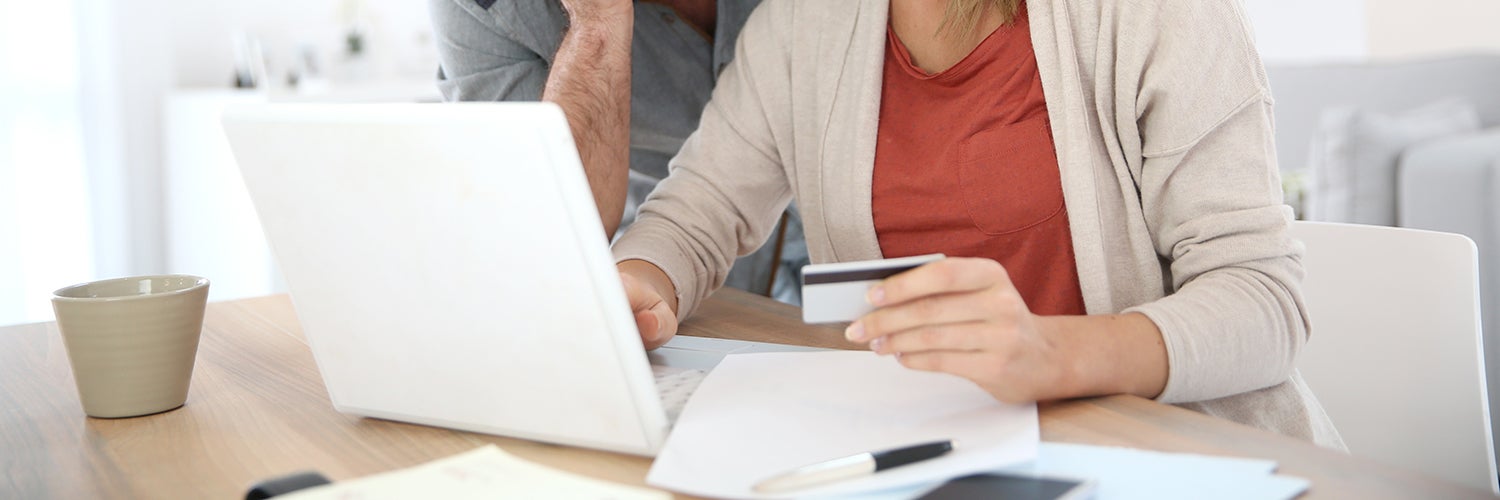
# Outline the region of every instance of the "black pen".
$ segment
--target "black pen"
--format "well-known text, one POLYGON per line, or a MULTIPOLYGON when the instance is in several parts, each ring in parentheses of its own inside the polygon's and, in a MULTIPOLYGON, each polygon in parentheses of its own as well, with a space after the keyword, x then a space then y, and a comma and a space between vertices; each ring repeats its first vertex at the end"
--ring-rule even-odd
POLYGON ((883 451, 867 452, 804 466, 762 481, 753 487, 756 493, 771 494, 793 491, 840 480, 867 475, 884 470, 941 456, 953 450, 951 440, 944 440, 883 451))

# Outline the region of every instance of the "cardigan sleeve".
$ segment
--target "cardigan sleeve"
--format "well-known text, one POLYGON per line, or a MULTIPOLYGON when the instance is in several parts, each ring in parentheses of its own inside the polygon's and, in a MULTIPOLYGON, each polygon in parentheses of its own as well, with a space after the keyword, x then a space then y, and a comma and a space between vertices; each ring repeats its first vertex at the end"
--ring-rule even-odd
POLYGON ((1241 109, 1188 150, 1170 156, 1146 158, 1141 183, 1142 204, 1157 252, 1168 261, 1173 294, 1131 309, 1149 316, 1161 330, 1169 358, 1169 380, 1159 399, 1166 403, 1215 399, 1275 385, 1287 381, 1310 330, 1300 288, 1302 277, 1301 248, 1286 232, 1291 211, 1282 204, 1274 165, 1268 104, 1258 100, 1241 109))
POLYGON ((1301 294, 1301 246, 1287 234, 1291 211, 1283 205, 1275 154, 1270 93, 1238 2, 1230 0, 1162 0, 1154 26, 1134 30, 1144 33, 1122 59, 1141 69, 1134 103, 1141 161, 1135 175, 1141 206, 1156 252, 1168 268, 1169 296, 1128 310, 1146 314, 1161 330, 1169 361, 1169 378, 1159 401, 1184 402, 1210 400, 1277 385, 1288 380, 1311 329, 1301 294))
POLYGON ((669 173, 640 207, 637 220, 612 246, 617 261, 636 259, 647 261, 662 269, 676 287, 679 320, 685 319, 711 293, 722 285, 735 258, 758 249, 768 238, 792 197, 784 162, 772 133, 772 114, 786 115, 787 110, 766 106, 764 93, 788 87, 784 80, 779 87, 761 82, 788 78, 786 49, 774 30, 790 25, 790 19, 770 18, 786 13, 785 2, 768 2, 751 15, 741 33, 733 60, 722 74, 695 130, 669 165, 669 173))

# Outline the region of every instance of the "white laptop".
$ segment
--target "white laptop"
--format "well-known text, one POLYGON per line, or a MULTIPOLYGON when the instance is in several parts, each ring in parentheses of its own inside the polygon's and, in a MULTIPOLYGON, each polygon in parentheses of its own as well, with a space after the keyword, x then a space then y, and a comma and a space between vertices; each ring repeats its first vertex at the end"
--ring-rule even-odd
POLYGON ((644 455, 655 455, 696 381, 726 353, 804 349, 790 346, 681 337, 648 355, 643 349, 563 113, 546 102, 479 104, 276 104, 230 109, 223 117, 224 127, 335 408, 346 413, 644 455))

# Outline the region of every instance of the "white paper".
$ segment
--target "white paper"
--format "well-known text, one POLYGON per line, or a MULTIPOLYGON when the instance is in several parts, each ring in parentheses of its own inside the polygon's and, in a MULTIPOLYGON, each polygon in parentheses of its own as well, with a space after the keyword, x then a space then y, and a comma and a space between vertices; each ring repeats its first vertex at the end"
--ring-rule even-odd
POLYGON ((532 463, 513 456, 492 445, 408 468, 304 490, 277 497, 289 500, 390 500, 425 498, 452 500, 510 498, 555 498, 611 500, 666 500, 671 497, 664 492, 622 485, 577 475, 532 463))
POLYGON ((954 450, 947 455, 855 479, 794 493, 797 497, 842 495, 895 489, 998 468, 1035 459, 1039 435, 1036 405, 1009 405, 1001 403, 969 381, 955 376, 906 369, 894 359, 862 351, 832 351, 828 352, 739 354, 726 357, 703 381, 684 410, 647 477, 648 484, 685 493, 715 497, 759 498, 751 489, 758 481, 809 464, 863 452, 883 450, 943 439, 953 440, 954 450))
POLYGON ((1124 448, 1055 443, 1041 443, 1036 461, 1032 463, 1010 467, 1008 471, 1032 473, 1043 476, 1094 480, 1097 485, 1095 499, 1100 500, 1150 499, 1280 499, 1293 498, 1309 487, 1308 481, 1300 478, 1270 475, 1276 468, 1276 462, 1268 460, 1220 457, 1191 454, 1169 453, 1124 448))

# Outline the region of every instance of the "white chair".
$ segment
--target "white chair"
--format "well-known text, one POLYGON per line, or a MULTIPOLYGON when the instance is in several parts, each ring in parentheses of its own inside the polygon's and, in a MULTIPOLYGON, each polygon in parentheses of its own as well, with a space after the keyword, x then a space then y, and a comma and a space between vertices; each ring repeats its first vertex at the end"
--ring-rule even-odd
POLYGON ((1298 361, 1298 368, 1338 428, 1352 454, 1409 468, 1448 480, 1500 494, 1487 398, 1479 308, 1478 261, 1474 243, 1463 235, 1399 228, 1297 221, 1291 225, 1291 235, 1306 244, 1304 294, 1312 320, 1312 334, 1298 361))

